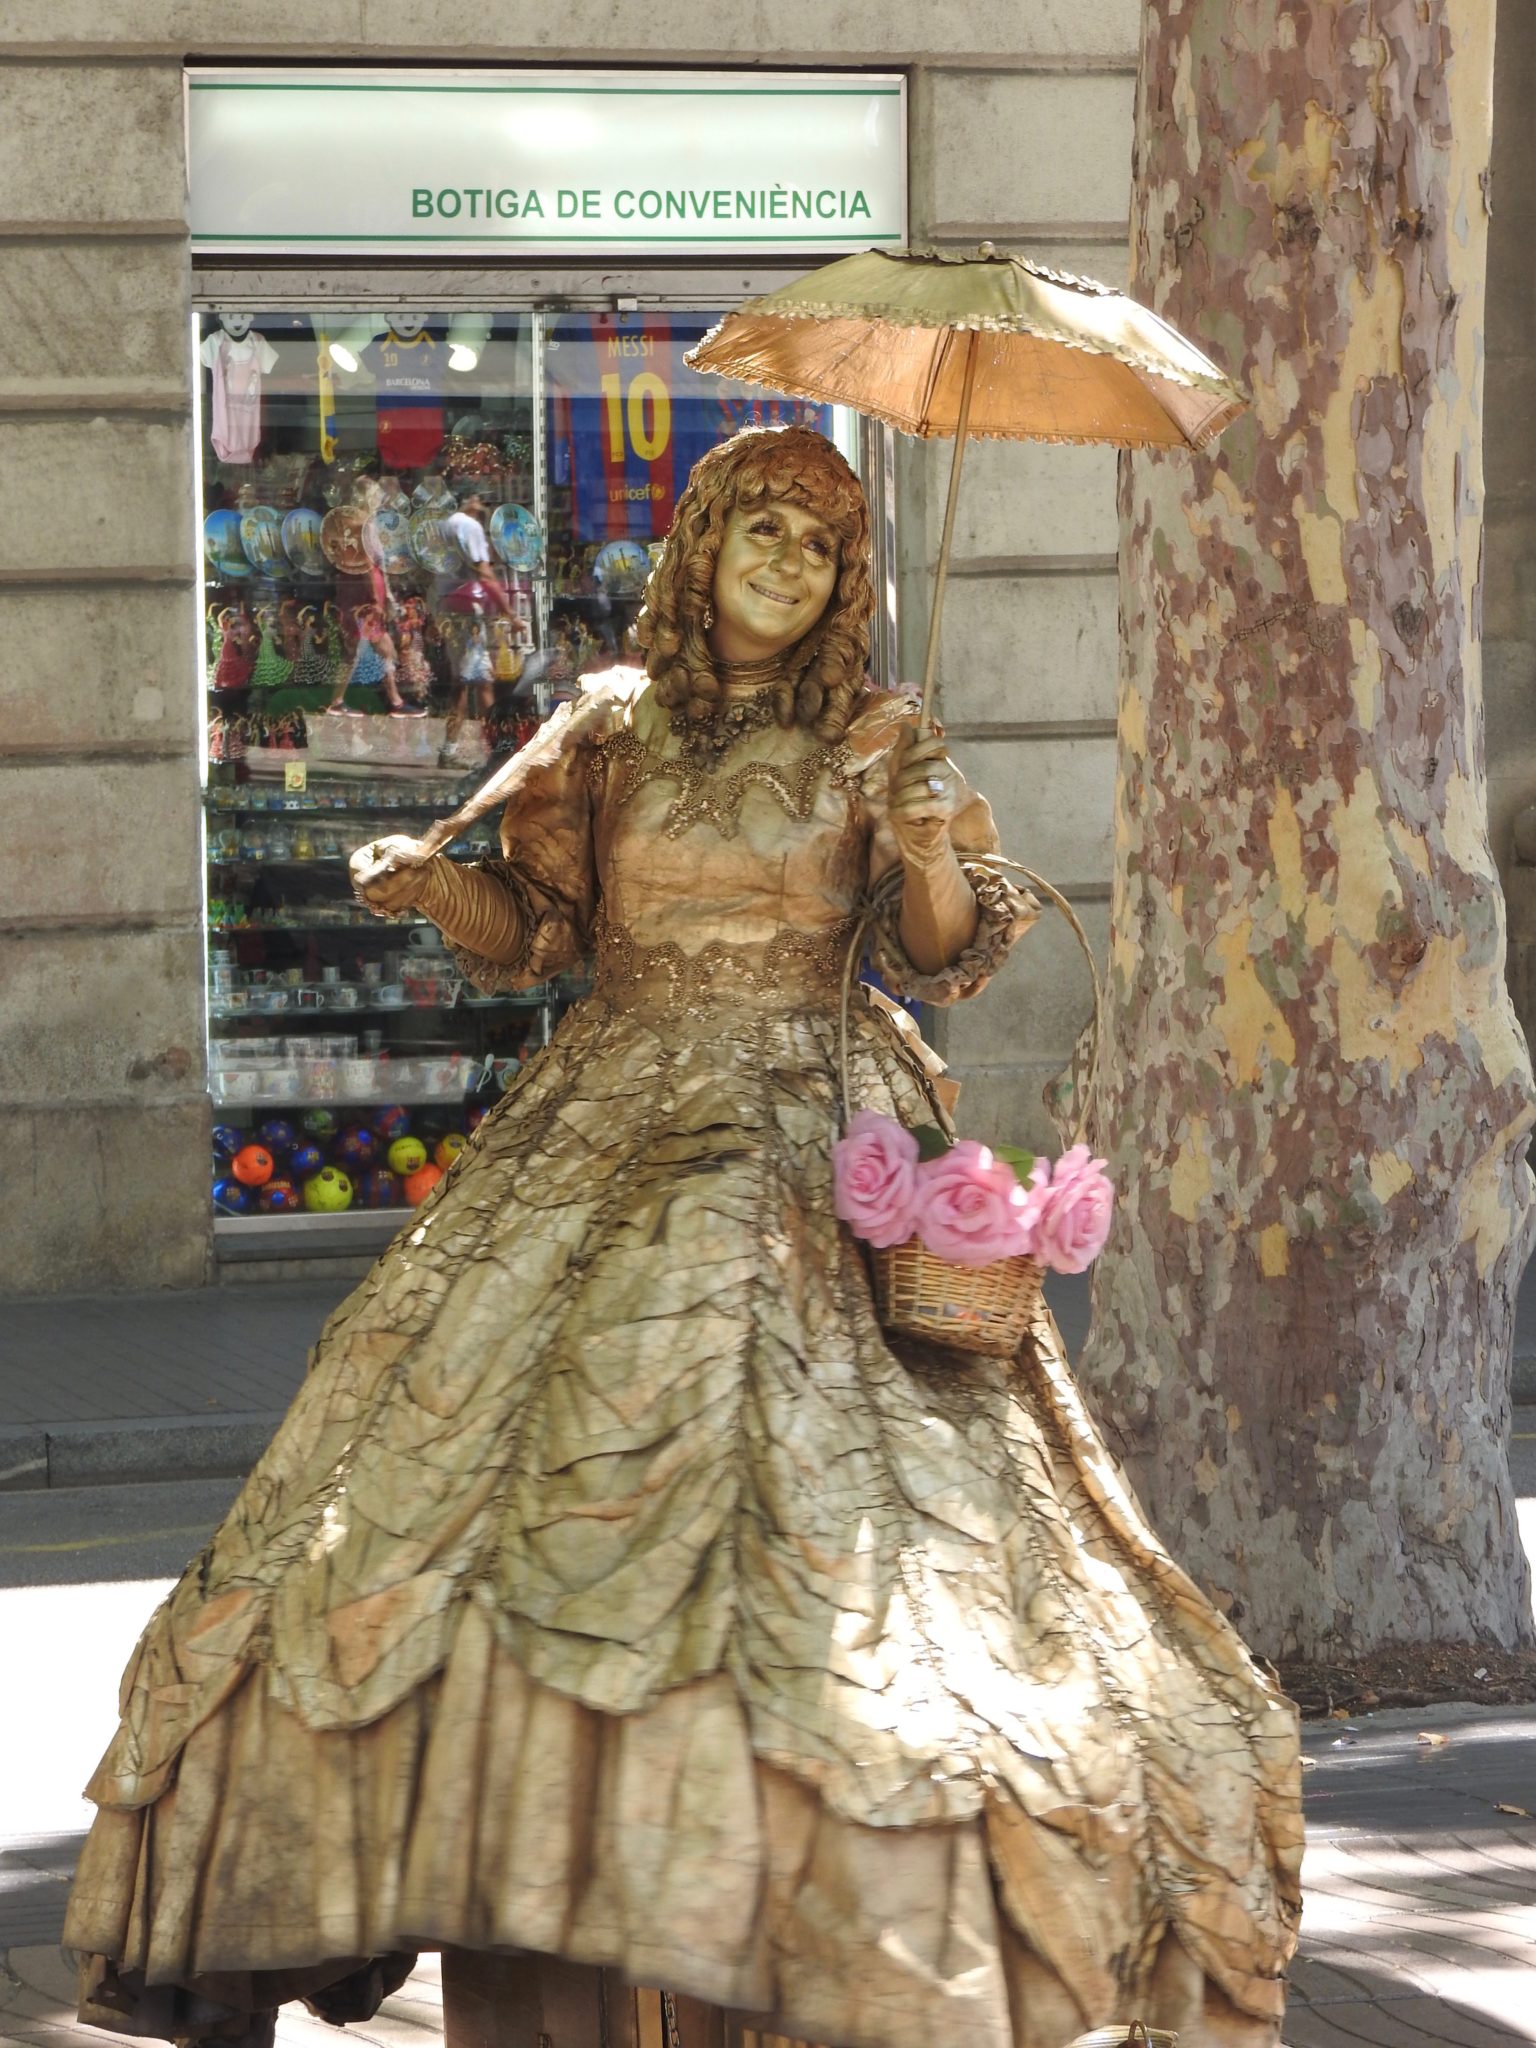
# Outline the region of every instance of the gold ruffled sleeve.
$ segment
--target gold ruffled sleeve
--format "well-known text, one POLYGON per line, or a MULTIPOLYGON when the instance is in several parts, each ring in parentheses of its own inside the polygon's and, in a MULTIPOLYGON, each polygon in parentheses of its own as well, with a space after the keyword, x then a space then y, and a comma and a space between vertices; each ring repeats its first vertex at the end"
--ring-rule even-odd
POLYGON ((470 865, 466 873, 491 878, 507 893, 513 915, 504 924, 516 941, 486 954, 450 940, 450 951, 469 980, 487 992, 516 992, 575 966, 591 953, 597 897, 597 884, 589 771, 595 745, 622 722, 639 678, 618 672, 587 680, 578 699, 561 707, 518 757, 501 824, 502 856, 470 865))
MULTIPOLYGON (((875 920, 869 957, 885 983, 906 999, 944 1005, 978 994, 1040 914, 1039 902, 1029 892, 973 857, 999 853, 1000 844, 989 803, 961 780, 961 805, 951 822, 949 837, 977 899, 979 918, 975 934, 955 960, 936 972, 923 972, 908 958, 900 936, 902 896, 895 890, 875 920)), ((849 724, 847 747, 861 793, 868 848, 868 881, 871 888, 901 862, 888 817, 889 758, 902 726, 918 723, 917 699, 903 695, 872 692, 872 702, 849 724)))

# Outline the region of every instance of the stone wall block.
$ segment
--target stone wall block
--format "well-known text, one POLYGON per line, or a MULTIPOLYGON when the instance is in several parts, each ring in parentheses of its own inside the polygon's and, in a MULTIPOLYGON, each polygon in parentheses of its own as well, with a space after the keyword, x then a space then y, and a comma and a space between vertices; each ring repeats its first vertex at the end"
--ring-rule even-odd
POLYGON ((928 231, 936 236, 983 224, 1117 223, 1128 220, 1134 83, 1134 39, 1125 72, 1017 73, 986 75, 963 71, 938 72, 930 81, 931 120, 914 139, 914 169, 931 198, 928 231))
POLYGON ((1035 239, 1027 250, 1020 252, 1051 268, 1106 285, 1116 290, 1126 291, 1130 280, 1130 249, 1128 240, 1102 241, 1054 240, 1035 239))
POLYGON ((305 0, 272 0, 259 16, 237 17, 213 0, 122 0, 108 9, 91 0, 10 0, 0 17, 0 46, 52 47, 61 51, 160 53, 180 61, 187 51, 303 55, 326 49, 339 59, 366 56, 382 59, 394 53, 382 48, 370 49, 365 29, 363 0, 334 0, 322 12, 305 0))
POLYGON ((131 1102, 143 1106, 200 1100, 206 1092, 203 1003, 203 946, 200 932, 186 928, 174 931, 41 932, 0 936, 0 974, 4 980, 6 1024, 0 1035, 0 1102, 42 1108, 62 1102, 131 1102))
POLYGON ((1536 448, 1527 434, 1507 431, 1536 416, 1536 347, 1529 339, 1524 349, 1514 347, 1489 360, 1485 374, 1483 416, 1485 427, 1485 485, 1495 508, 1524 507, 1528 535, 1532 510, 1536 508, 1536 448), (1493 454, 1495 438, 1507 433, 1512 445, 1493 454))
POLYGON ((1536 10, 1505 5, 1499 9, 1493 90, 1492 215, 1489 227, 1484 404, 1484 463, 1487 492, 1483 581, 1483 653, 1490 832, 1509 898, 1512 936, 1520 919, 1527 919, 1522 939, 1511 947, 1510 983, 1521 1025, 1536 1044, 1536 956, 1528 921, 1533 871, 1512 866, 1511 828, 1515 815, 1536 799, 1536 269, 1529 258, 1536 226, 1536 145, 1529 110, 1536 83, 1536 10))
POLYGON ((960 1135, 989 1143, 1012 1142, 1050 1157, 1057 1157, 1062 1147, 1044 1107, 1041 1094, 1060 1072, 1060 1061, 1022 1060, 970 1070, 957 1060, 951 1070, 962 1083, 956 1122, 960 1135))
MULTIPOLYGON (((1093 1013, 1092 982, 1078 942, 1060 913, 1047 903, 1037 924, 1018 943, 1003 968, 979 997, 951 1006, 946 1017, 945 1058, 967 1069, 1013 1064, 1022 1059, 1053 1060, 1064 1066, 1079 1033, 1093 1013)), ((1108 950, 1108 905, 1100 901, 1073 905, 1087 933, 1102 975, 1108 950)))
MULTIPOLYGON (((99 417, 0 420, 0 470, 9 482, 0 497, 0 561, 10 572, 82 570, 82 583, 91 574, 145 568, 192 573, 195 541, 190 425, 99 417)), ((110 649, 80 643, 75 650, 81 661, 104 660, 110 649)))
POLYGON ((7 245, 0 268, 0 330, 6 338, 0 357, 0 381, 6 389, 24 389, 29 382, 55 386, 66 382, 121 384, 140 379, 186 386, 189 370, 189 259, 185 242, 80 238, 7 245))
POLYGON ((7 822, 0 849, 0 916, 37 920, 130 917, 196 923, 202 912, 197 762, 187 760, 24 767, 0 765, 0 808, 7 822))
MULTIPOLYGON (((1514 494, 1519 486, 1518 470, 1511 479, 1511 496, 1486 506, 1484 533, 1483 630, 1485 648, 1501 640, 1536 642, 1536 519, 1536 507, 1528 507, 1514 494)), ((1495 436, 1489 433, 1490 450, 1495 436)))
POLYGON ((9 1230, 0 1271, 0 1295, 195 1287, 207 1279, 211 1230, 209 1206, 209 1108, 206 1101, 175 1106, 69 1107, 68 1103, 9 1113, 7 1121, 7 1184, 13 1203, 26 1210, 26 1227, 9 1230))
MULTIPOLYGON (((181 62, 170 57, 162 64, 17 64, 6 71, 6 120, 0 126, 0 185, 7 217, 13 224, 163 222, 186 218, 185 142, 181 62)), ((15 39, 16 9, 5 9, 9 39, 15 39)), ((45 31, 37 40, 53 42, 56 36, 45 31)), ((109 9, 93 11, 98 25, 109 9)), ((76 317, 89 317, 90 307, 81 307, 76 317)))
POLYGON ((967 740, 955 742, 952 754, 968 780, 991 802, 1005 855, 1023 863, 1069 894, 1072 885, 1107 883, 1111 874, 1115 741, 1106 739, 1005 741, 967 740))
MULTIPOLYGON (((953 547, 955 560, 1032 556, 1115 555, 1119 544, 1116 502, 1116 455, 1113 449, 1017 441, 981 441, 969 444, 964 456, 953 547)), ((947 440, 922 444, 915 457, 925 469, 927 560, 935 563, 940 545, 953 444, 947 440)))
POLYGON ((196 594, 189 588, 146 586, 98 591, 88 584, 76 591, 0 590, 0 752, 77 747, 196 750, 198 730, 196 594))
POLYGON ((947 721, 967 723, 1114 719, 1117 664, 1117 585, 1112 571, 1101 575, 1025 576, 954 579, 946 596, 940 651, 941 712, 947 721))
MULTIPOLYGON (((715 0, 670 0, 664 8, 615 10, 611 0, 533 0, 502 31, 445 0, 341 0, 321 13, 299 0, 277 0, 258 17, 234 16, 211 0, 137 0, 107 10, 92 0, 13 0, 4 13, 0 44, 149 48, 178 54, 189 48, 225 52, 319 51, 381 60, 425 55, 512 65, 524 60, 588 63, 640 56, 654 62, 685 61, 879 66, 932 57, 939 30, 934 12, 912 0, 858 0, 833 10, 816 0, 786 0, 769 14, 749 8, 721 8, 715 0)), ((1137 0, 1052 0, 1022 12, 1008 0, 951 0, 942 17, 943 55, 950 63, 1080 56, 1134 62, 1138 35, 1137 0)))

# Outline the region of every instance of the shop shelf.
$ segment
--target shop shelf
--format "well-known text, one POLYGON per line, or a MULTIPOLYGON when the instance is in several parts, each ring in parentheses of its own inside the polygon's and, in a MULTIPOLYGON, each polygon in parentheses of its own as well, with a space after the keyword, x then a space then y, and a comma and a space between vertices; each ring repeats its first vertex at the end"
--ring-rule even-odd
MULTIPOLYGON (((330 868, 341 874, 347 867, 347 855, 318 855, 307 857, 288 855, 278 857, 249 855, 224 856, 209 850, 207 866, 223 868, 237 867, 310 870, 330 868)), ((458 860, 473 860, 489 857, 495 849, 487 848, 464 850, 446 849, 448 857, 458 860)))
POLYGON ((207 926, 210 936, 221 938, 260 935, 310 932, 375 933, 385 937, 393 931, 429 924, 429 919, 408 917, 391 920, 370 917, 364 920, 348 920, 311 917, 305 920, 234 925, 222 924, 207 926))
POLYGON ((345 818, 377 821, 382 818, 404 815, 439 815, 462 799, 454 792, 445 793, 437 802, 414 801, 401 803, 336 806, 316 802, 280 800, 261 805, 219 803, 211 792, 205 795, 205 809, 218 817, 275 819, 288 818, 345 818))
POLYGON ((382 1250, 415 1212, 403 1206, 387 1209, 355 1209, 335 1214, 292 1212, 270 1215, 232 1216, 215 1213, 213 1224, 215 1249, 220 1261, 271 1259, 290 1249, 312 1256, 318 1249, 326 1253, 368 1255, 382 1250))
POLYGON ((264 1092, 233 1098, 215 1087, 209 1092, 215 1110, 236 1114, 248 1110, 275 1110, 292 1111, 315 1107, 338 1111, 377 1109, 398 1104, 408 1108, 463 1105, 468 1097, 482 1091, 466 1082, 455 1088, 436 1093, 428 1092, 419 1087, 391 1090, 383 1088, 367 1094, 355 1092, 332 1094, 306 1092, 295 1096, 264 1092))
MULTIPOLYGON (((210 1004, 209 1018, 221 1024, 247 1020, 285 1029, 295 1023, 320 1023, 334 1027, 361 1016, 396 1017, 452 1010, 492 1014, 502 1011, 533 1012, 546 1008, 549 999, 543 996, 512 995, 468 1002, 462 998, 428 1002, 295 1008, 291 1006, 278 1009, 248 1007, 234 1010, 210 1004)), ((239 1043, 233 1038, 214 1042, 239 1043)))

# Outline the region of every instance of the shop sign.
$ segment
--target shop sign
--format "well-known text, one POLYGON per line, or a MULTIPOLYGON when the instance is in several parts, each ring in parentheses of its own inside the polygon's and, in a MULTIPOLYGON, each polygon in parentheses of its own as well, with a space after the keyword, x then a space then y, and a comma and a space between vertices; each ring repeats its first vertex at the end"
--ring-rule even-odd
POLYGON ((192 248, 209 253, 537 254, 843 251, 905 243, 905 93, 899 75, 601 71, 198 70, 187 72, 192 248))

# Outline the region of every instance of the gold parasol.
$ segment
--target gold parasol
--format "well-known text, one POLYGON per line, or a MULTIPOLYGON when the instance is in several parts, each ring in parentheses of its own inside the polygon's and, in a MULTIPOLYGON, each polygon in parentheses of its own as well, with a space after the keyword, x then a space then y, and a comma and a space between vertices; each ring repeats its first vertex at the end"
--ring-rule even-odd
POLYGON ((983 243, 975 256, 872 250, 840 260, 727 316, 685 359, 690 366, 811 400, 845 404, 918 438, 955 437, 923 679, 922 718, 928 717, 964 446, 969 436, 1144 447, 1206 445, 1243 410, 1246 400, 1212 363, 1156 314, 1111 288, 1044 268, 983 243))

